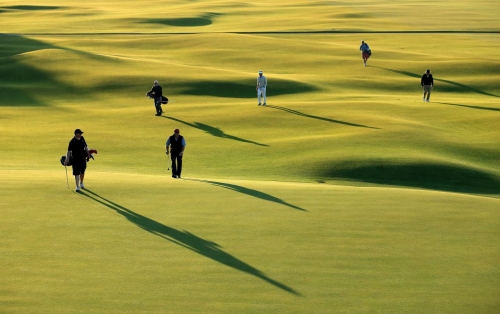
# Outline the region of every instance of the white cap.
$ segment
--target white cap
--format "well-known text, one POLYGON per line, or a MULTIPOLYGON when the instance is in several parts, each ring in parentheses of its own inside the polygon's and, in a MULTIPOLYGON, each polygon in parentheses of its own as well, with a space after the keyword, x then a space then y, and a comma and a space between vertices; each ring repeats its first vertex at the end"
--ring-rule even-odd
POLYGON ((158 80, 155 80, 154 83, 157 84, 158 82, 158 80))
POLYGON ((261 70, 257 73, 262 74, 264 72, 261 70))

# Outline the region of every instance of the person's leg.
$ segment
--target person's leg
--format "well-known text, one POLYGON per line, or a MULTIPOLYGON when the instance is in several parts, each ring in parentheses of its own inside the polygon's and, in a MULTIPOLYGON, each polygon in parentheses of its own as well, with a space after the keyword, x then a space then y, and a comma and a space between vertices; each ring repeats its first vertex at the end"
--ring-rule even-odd
POLYGON ((259 87, 257 90, 258 104, 259 105, 261 105, 261 90, 259 87))
POLYGON ((426 101, 429 102, 431 91, 431 87, 432 86, 428 85, 426 87, 425 85, 427 94, 426 101))
POLYGON ((182 156, 178 156, 176 157, 177 159, 177 177, 179 178, 181 177, 182 165, 182 156))
POLYGON ((156 97, 155 99, 155 103, 156 115, 160 115, 161 105, 161 98, 156 97))
POLYGON ((423 87, 424 91, 423 100, 426 101, 428 100, 429 94, 429 88, 428 88, 429 86, 428 85, 424 85, 424 89, 423 87))
POLYGON ((263 100, 264 98, 263 102, 263 105, 266 105, 266 87, 264 87, 262 92, 263 94, 263 100))
POLYGON ((175 178, 177 173, 176 160, 175 154, 172 151, 171 153, 171 159, 172 163, 171 165, 172 173, 172 177, 174 177, 175 178))
POLYGON ((72 166, 73 172, 74 178, 75 176, 76 191, 79 191, 80 189, 80 166, 78 161, 74 160, 73 161, 72 166))
POLYGON ((80 187, 83 188, 84 188, 84 182, 83 182, 85 174, 86 166, 86 161, 84 161, 86 160, 82 161, 82 163, 80 167, 80 187))

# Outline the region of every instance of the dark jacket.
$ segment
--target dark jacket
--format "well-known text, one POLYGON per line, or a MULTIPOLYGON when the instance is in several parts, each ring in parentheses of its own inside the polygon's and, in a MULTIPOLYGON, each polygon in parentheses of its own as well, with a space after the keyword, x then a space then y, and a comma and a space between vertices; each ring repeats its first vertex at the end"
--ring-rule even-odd
POLYGON ((71 151, 72 153, 71 155, 73 160, 79 161, 83 161, 84 160, 88 157, 85 149, 87 145, 83 136, 82 135, 79 141, 75 137, 70 140, 68 147, 68 151, 71 151))
POLYGON ((154 85, 148 94, 148 95, 155 98, 162 97, 162 89, 160 85, 154 85))
POLYGON ((180 153, 182 150, 183 135, 182 137, 180 134, 176 142, 175 138, 173 134, 171 137, 170 135, 170 143, 172 155, 180 153))
POLYGON ((428 85, 432 85, 433 87, 433 79, 432 74, 428 74, 430 75, 428 77, 427 74, 424 74, 421 79, 421 86, 428 85))
POLYGON ((371 51, 367 43, 364 43, 360 46, 360 50, 363 52, 367 52, 371 51))

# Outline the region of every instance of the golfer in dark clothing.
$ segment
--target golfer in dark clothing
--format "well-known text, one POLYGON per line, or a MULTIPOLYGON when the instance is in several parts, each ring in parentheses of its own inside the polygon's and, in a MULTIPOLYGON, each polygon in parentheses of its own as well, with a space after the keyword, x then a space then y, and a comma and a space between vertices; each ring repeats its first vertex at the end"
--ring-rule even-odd
POLYGON ((83 132, 79 128, 74 131, 75 137, 69 142, 68 149, 65 161, 65 166, 69 163, 71 157, 71 163, 73 170, 73 174, 75 177, 76 191, 80 191, 81 188, 84 188, 84 176, 86 168, 86 164, 90 156, 87 145, 83 136, 82 137, 83 132))
POLYGON ((421 85, 423 89, 424 93, 423 94, 423 101, 429 102, 431 91, 433 88, 433 78, 430 70, 428 68, 425 73, 423 75, 421 79, 421 85))
POLYGON ((360 51, 362 52, 362 58, 364 62, 364 65, 365 67, 368 59, 371 55, 371 50, 367 43, 365 43, 362 39, 361 43, 362 43, 360 47, 360 51))
POLYGON ((160 116, 163 112, 161 105, 162 103, 162 96, 163 96, 162 92, 162 88, 159 84, 157 80, 155 80, 154 83, 153 87, 151 89, 147 94, 148 96, 153 98, 156 110, 156 116, 160 116))
POLYGON ((171 157, 172 165, 171 164, 172 171, 172 178, 181 178, 182 164, 182 159, 186 144, 185 139, 180 134, 179 129, 175 129, 173 135, 169 137, 166 143, 166 154, 169 155, 169 146, 170 148, 171 157))

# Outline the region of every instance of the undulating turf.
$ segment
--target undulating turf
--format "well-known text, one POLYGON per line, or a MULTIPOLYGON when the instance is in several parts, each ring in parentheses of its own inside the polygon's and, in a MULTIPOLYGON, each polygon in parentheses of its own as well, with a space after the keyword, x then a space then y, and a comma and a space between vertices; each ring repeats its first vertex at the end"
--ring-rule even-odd
POLYGON ((500 173, 500 111, 499 6, 494 1, 438 1, 427 3, 412 1, 350 2, 293 0, 258 3, 223 1, 80 2, 70 1, 23 2, 4 0, 0 7, 0 111, 0 312, 12 313, 496 313, 499 307, 500 173), (89 163, 85 192, 75 193, 70 169, 67 189, 65 168, 59 163, 75 128, 81 128, 90 147, 99 151, 89 163), (164 150, 165 140, 178 127, 187 140, 183 179, 171 179, 164 150), (156 117, 152 101, 144 95, 157 78, 170 100, 162 117, 156 117), (259 69, 268 77, 267 107, 257 107, 255 80, 259 69), (436 80, 430 103, 422 102, 420 76, 429 67, 436 80), (374 50, 367 67, 363 67, 358 48, 363 38, 374 50))

